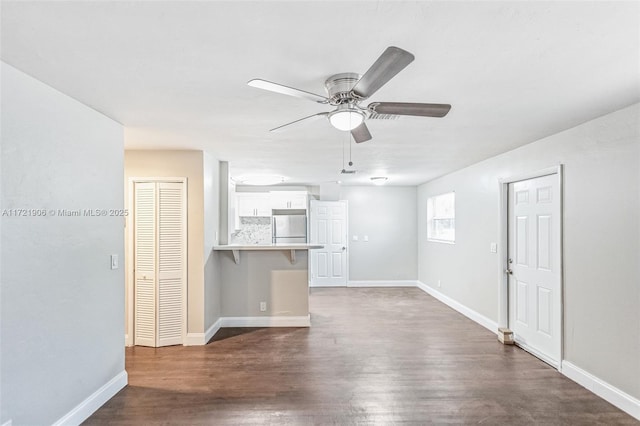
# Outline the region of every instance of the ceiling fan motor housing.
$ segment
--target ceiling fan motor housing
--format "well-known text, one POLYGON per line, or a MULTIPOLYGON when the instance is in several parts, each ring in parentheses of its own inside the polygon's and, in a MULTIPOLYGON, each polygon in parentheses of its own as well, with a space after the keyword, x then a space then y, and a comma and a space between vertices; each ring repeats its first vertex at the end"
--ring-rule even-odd
POLYGON ((361 78, 360 74, 354 73, 341 73, 329 77, 325 82, 325 87, 327 91, 330 104, 334 105, 349 104, 357 102, 350 93, 352 89, 361 78))

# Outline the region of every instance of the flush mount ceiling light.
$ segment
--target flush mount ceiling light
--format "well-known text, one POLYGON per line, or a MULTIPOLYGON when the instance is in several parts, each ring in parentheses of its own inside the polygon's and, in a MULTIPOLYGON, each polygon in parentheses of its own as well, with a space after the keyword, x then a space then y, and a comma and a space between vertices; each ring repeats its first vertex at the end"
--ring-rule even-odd
POLYGON ((361 111, 347 104, 341 105, 334 111, 329 113, 328 118, 330 122, 336 129, 344 131, 350 131, 360 126, 364 122, 365 114, 361 111))
POLYGON ((385 184, 388 179, 387 177, 381 176, 377 176, 375 177, 371 177, 370 180, 376 185, 381 185, 385 184))
POLYGON ((244 185, 251 185, 260 186, 273 185, 278 184, 284 182, 285 178, 283 176, 271 175, 248 175, 233 179, 238 183, 244 185))

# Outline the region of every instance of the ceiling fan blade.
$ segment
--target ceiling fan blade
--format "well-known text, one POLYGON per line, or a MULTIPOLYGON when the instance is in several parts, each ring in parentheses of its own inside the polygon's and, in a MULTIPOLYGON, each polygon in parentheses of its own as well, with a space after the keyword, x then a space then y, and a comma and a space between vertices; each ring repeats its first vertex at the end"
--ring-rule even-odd
POLYGON ((412 116, 435 117, 440 118, 446 116, 452 106, 448 104, 407 103, 387 102, 377 102, 369 105, 368 109, 378 114, 407 115, 412 116))
POLYGON ((264 80, 260 79, 254 79, 247 82, 248 85, 254 87, 274 92, 296 97, 311 100, 322 104, 326 104, 330 101, 326 97, 309 92, 264 80))
POLYGON ((352 135, 356 143, 361 143, 372 139, 372 135, 370 133, 368 128, 364 122, 361 125, 351 131, 351 135, 352 135))
POLYGON ((310 122, 315 121, 319 118, 328 116, 328 112, 319 113, 299 119, 295 121, 285 124, 275 128, 271 129, 270 132, 279 132, 284 130, 288 130, 291 126, 295 127, 297 125, 302 124, 306 124, 310 122))
POLYGON ((414 55, 397 47, 389 46, 382 54, 356 84, 350 92, 357 97, 362 98, 368 98, 414 60, 414 55))

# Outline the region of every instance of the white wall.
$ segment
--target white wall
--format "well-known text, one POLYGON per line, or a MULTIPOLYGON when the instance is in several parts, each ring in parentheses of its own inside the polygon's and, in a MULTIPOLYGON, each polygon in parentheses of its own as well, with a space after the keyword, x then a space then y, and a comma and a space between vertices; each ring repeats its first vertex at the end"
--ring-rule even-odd
POLYGON ((419 280, 494 321, 498 320, 498 287, 501 277, 497 255, 489 252, 490 242, 498 242, 499 208, 499 190, 498 179, 555 166, 562 162, 565 166, 564 227, 565 300, 564 359, 636 398, 640 396, 640 103, 477 164, 420 186, 418 190, 419 280), (440 244, 426 241, 426 197, 452 190, 456 192, 456 245, 440 244), (436 288, 437 279, 442 281, 442 288, 436 288))
POLYGON ((341 190, 341 199, 349 202, 349 281, 417 280, 417 250, 416 187, 390 186, 344 186, 341 190), (353 235, 358 235, 358 242, 352 240, 353 235), (368 243, 363 241, 365 234, 369 239, 368 243))
MULTIPOLYGON (((113 392, 126 384, 124 369, 124 268, 110 270, 110 254, 118 254, 122 262, 124 246, 122 217, 58 217, 51 214, 51 209, 123 209, 123 130, 121 125, 2 62, 2 209, 46 209, 47 217, 2 217, 1 382, 3 393, 0 423, 10 420, 15 424, 51 424, 64 416, 113 378, 120 378, 113 392)), ((81 422, 84 416, 77 413, 70 422, 81 422)))

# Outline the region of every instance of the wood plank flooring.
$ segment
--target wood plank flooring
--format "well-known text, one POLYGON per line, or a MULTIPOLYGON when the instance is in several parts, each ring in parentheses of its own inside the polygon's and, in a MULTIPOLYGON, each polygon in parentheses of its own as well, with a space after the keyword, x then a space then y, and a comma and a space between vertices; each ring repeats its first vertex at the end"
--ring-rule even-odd
POLYGON ((313 288, 310 299, 312 328, 222 329, 207 346, 154 348, 135 347, 126 349, 126 365, 130 384, 86 421, 86 425, 146 425, 150 424, 211 425, 364 425, 473 423, 492 424, 558 424, 591 425, 639 424, 633 418, 566 378, 544 363, 518 348, 499 344, 495 335, 415 288, 313 288))

